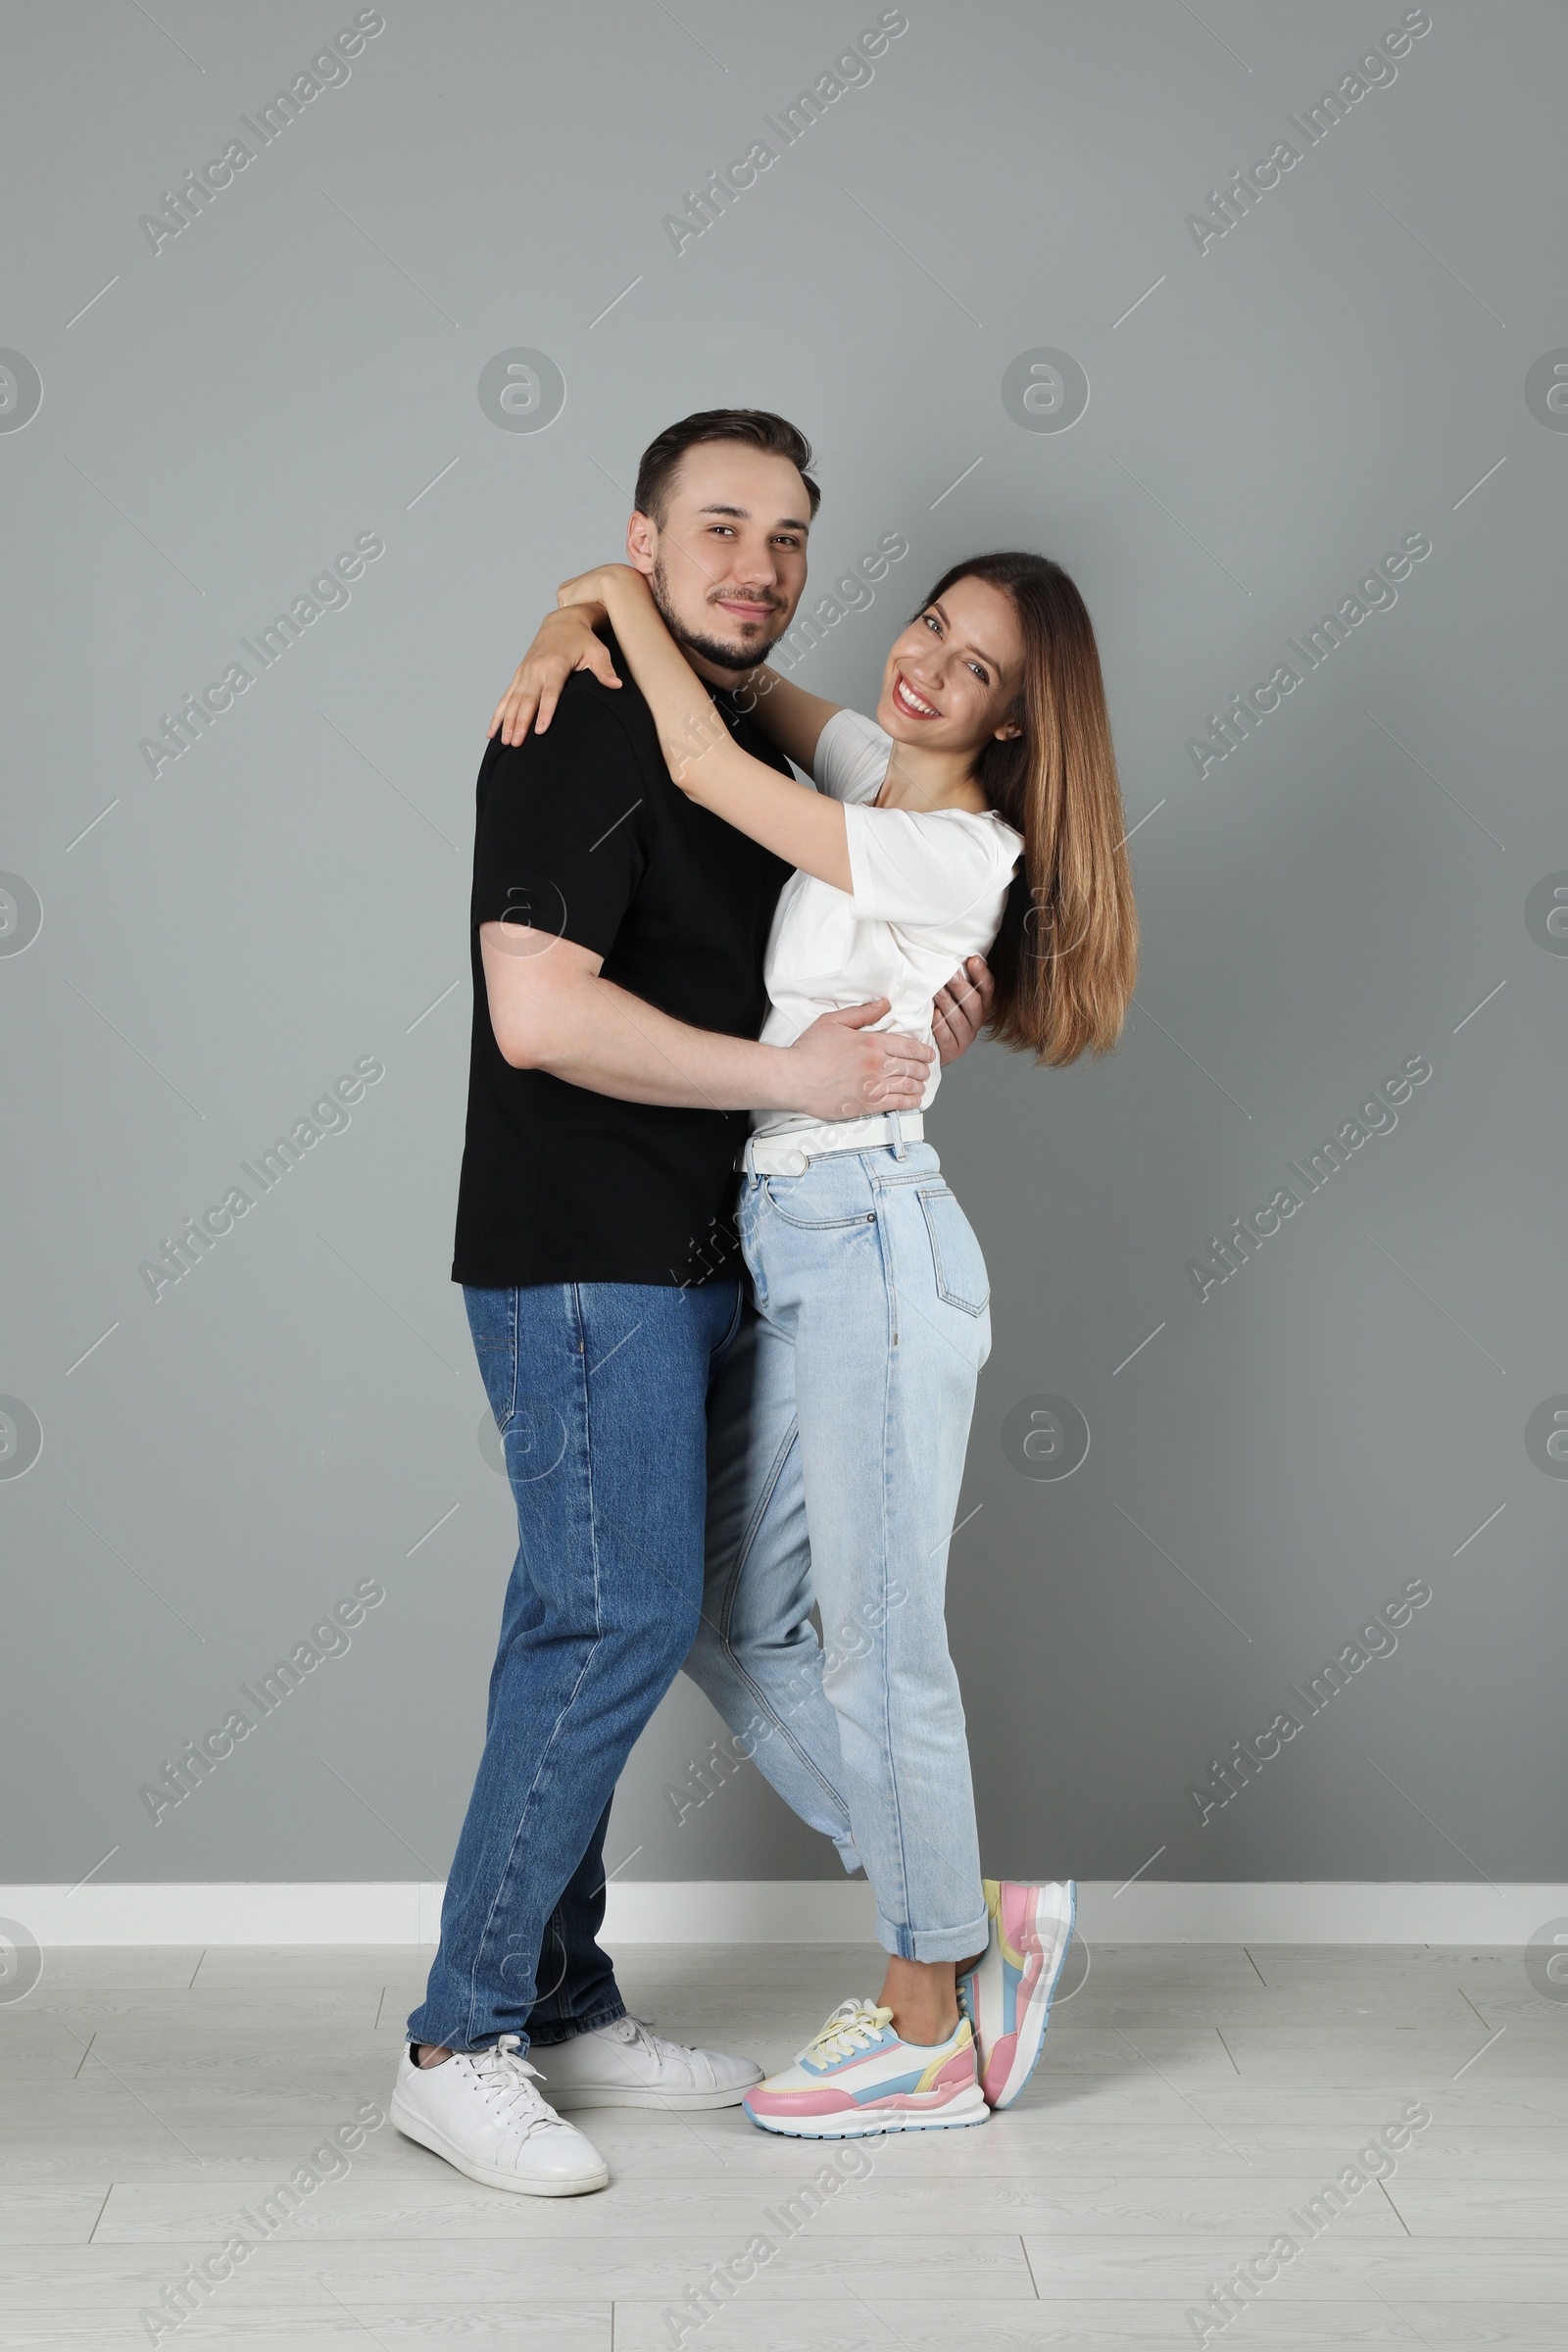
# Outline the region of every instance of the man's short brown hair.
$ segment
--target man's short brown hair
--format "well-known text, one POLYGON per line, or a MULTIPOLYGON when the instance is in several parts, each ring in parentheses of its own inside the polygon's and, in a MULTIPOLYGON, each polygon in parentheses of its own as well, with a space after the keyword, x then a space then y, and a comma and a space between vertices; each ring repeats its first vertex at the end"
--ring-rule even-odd
POLYGON ((809 443, 797 427, 775 413, 755 409, 719 409, 696 413, 664 429, 647 448, 640 462, 634 496, 635 509, 662 525, 672 481, 686 451, 704 442, 736 441, 785 459, 799 470, 808 494, 810 517, 814 518, 821 494, 808 469, 814 462, 809 443))

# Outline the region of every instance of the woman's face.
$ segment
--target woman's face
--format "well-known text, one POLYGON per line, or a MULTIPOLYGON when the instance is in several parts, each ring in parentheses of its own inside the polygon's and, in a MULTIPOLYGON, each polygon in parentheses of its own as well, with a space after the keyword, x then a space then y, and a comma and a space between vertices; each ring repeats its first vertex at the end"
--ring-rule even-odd
POLYGON ((1021 730, 1004 716, 1018 689, 1024 645, 1013 603, 1004 591, 969 575, 955 582, 938 601, 927 607, 897 640, 888 658, 876 721, 897 742, 953 752, 978 753, 993 736, 1015 737, 1021 730))

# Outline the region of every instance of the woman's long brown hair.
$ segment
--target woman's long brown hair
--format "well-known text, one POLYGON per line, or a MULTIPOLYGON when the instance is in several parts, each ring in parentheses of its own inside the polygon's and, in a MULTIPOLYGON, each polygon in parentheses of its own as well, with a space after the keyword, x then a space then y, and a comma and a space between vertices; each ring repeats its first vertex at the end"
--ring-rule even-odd
POLYGON ((979 578, 1005 594, 1014 606, 1024 643, 1023 675, 1009 714, 1023 730, 1015 739, 988 741, 973 771, 991 806, 1022 835, 1025 846, 990 958, 997 981, 990 1030, 998 1040, 1049 1066, 1068 1065, 1086 1052, 1103 1055, 1117 1043, 1136 980, 1138 938, 1121 797, 1100 660, 1090 617, 1077 586, 1059 564, 1030 552, 997 552, 957 563, 935 584, 924 611, 962 578, 979 578))

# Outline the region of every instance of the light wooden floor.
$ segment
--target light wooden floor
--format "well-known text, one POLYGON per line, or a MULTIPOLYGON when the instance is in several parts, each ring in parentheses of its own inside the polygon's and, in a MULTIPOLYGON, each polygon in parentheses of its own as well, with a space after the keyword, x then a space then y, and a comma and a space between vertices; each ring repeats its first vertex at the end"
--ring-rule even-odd
MULTIPOLYGON (((1518 1952, 1448 1948, 1145 1947, 1096 1948, 1088 1983, 1055 2014, 1036 2080, 1017 2107, 975 2131, 865 2143, 870 2172, 807 2222, 722 2312, 682 2339, 700 2352, 877 2352, 1193 2343, 1186 2310, 1292 2225, 1289 2217, 1412 2098, 1434 2113, 1389 2180, 1362 2193, 1216 2338, 1227 2346, 1568 2346, 1568 2009, 1534 1993, 1518 1952)), ((149 2342, 137 2311, 227 2237, 239 2208, 266 2194, 365 2099, 386 2100, 402 2027, 429 1955, 408 1948, 210 1949, 55 1950, 33 1994, 0 2014, 0 2342, 110 2352, 149 2342)), ((639 2352, 675 2341, 662 2312, 744 2247, 829 2152, 760 2134, 736 2111, 688 2119, 610 2112, 583 2119, 612 2167, 609 2191, 565 2202, 508 2196, 470 2184, 387 2126, 164 2345, 254 2345, 283 2352, 470 2345, 478 2352, 639 2352)), ((619 1954, 626 1997, 664 2031, 783 2063, 842 1996, 875 1989, 875 1956, 813 1948, 640 1948, 619 1954)))

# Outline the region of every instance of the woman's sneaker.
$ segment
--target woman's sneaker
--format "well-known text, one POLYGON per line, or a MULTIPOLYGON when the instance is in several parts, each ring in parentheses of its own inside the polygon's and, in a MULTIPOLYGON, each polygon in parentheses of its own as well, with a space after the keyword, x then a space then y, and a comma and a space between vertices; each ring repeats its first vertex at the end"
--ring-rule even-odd
POLYGON ((910 2130, 956 2128, 984 2123, 990 2114, 978 2084, 974 2039, 968 2020, 962 2016, 953 2034, 937 2045, 909 2044, 892 2030, 892 2011, 858 1999, 844 2002, 791 2066, 747 2094, 742 2104, 753 2122, 768 2132, 808 2138, 848 2138, 910 2130))
POLYGON ((991 1927, 987 1950, 975 1967, 957 1981, 960 2009, 972 2022, 979 2050, 979 2082, 988 2107, 1000 2110, 1009 2105, 1026 2085, 1040 2057, 1053 1996, 1069 1949, 1075 1914, 1075 1882, 1036 1886, 988 1881, 983 1882, 991 1927))
POLYGON ((476 2182, 520 2193, 567 2197, 608 2186, 609 2168, 589 2139, 556 2114, 534 2087, 538 2072, 520 2055, 518 2035, 508 2034, 491 2047, 472 2053, 456 2053, 433 2067, 418 2068, 408 2045, 403 2050, 390 2108, 391 2119, 403 2134, 423 2145, 476 2182))

